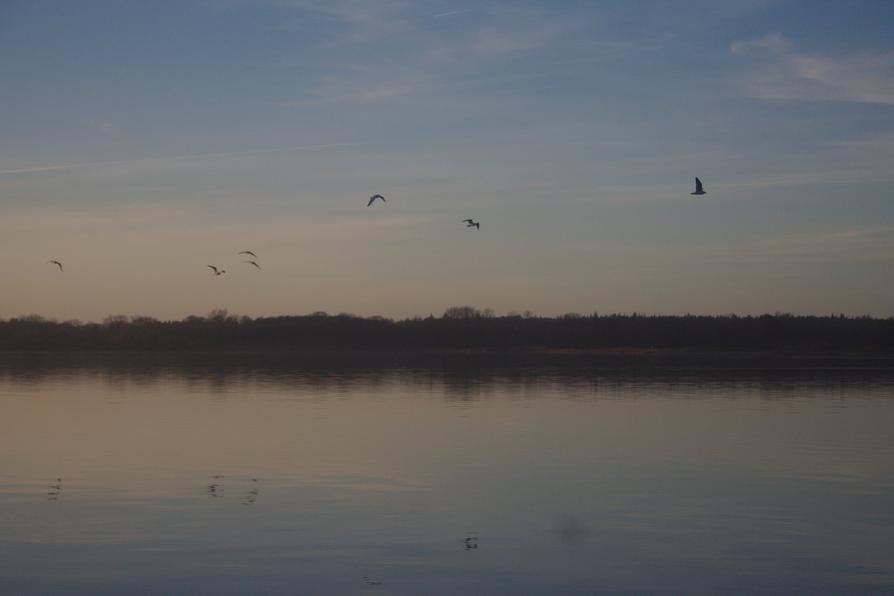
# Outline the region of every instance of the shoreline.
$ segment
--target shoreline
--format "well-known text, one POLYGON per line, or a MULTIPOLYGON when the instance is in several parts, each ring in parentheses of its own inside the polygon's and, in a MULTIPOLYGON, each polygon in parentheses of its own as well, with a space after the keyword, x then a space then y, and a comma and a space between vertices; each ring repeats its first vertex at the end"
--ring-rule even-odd
POLYGON ((660 369, 665 368, 708 369, 797 369, 801 368, 894 369, 894 352, 767 350, 740 350, 608 348, 568 349, 546 348, 431 348, 427 349, 397 348, 380 349, 370 348, 305 348, 301 349, 228 349, 206 350, 177 349, 91 350, 58 349, 44 350, 0 350, 0 368, 10 368, 19 365, 69 366, 81 363, 89 365, 144 364, 188 364, 201 361, 212 363, 267 367, 272 366, 375 368, 453 367, 590 368, 660 369))

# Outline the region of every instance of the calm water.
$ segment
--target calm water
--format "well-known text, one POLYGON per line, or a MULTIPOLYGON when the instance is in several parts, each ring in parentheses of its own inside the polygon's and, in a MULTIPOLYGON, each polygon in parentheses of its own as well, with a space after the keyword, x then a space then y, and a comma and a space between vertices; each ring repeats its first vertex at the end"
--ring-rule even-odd
POLYGON ((447 366, 419 368, 308 363, 299 357, 233 357, 104 363, 4 360, 0 371, 0 592, 14 594, 352 594, 834 593, 894 593, 894 374, 882 371, 640 370, 624 368, 447 366))

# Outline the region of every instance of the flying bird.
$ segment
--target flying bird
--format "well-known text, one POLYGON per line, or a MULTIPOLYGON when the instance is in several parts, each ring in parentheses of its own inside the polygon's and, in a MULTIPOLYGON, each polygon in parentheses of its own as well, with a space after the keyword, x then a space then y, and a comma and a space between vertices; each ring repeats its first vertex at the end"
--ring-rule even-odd
POLYGON ((372 205, 374 203, 376 199, 381 199, 383 203, 386 202, 385 197, 380 194, 376 194, 372 196, 371 196, 369 200, 367 205, 368 207, 372 205))
POLYGON ((218 269, 217 267, 211 265, 207 265, 207 267, 211 269, 213 272, 215 276, 219 276, 225 273, 226 273, 226 271, 222 269, 218 269))
POLYGON ((250 264, 254 266, 259 269, 261 269, 261 267, 256 261, 252 260, 247 260, 249 261, 244 261, 244 263, 250 264))
POLYGON ((249 250, 242 251, 236 254, 243 255, 248 255, 256 259, 257 259, 257 255, 253 252, 249 250))
POLYGON ((46 263, 48 264, 54 264, 58 266, 60 270, 61 273, 63 270, 64 272, 62 263, 57 260, 51 260, 46 263))
POLYGON ((480 222, 476 222, 470 219, 467 219, 463 221, 467 223, 467 228, 475 227, 476 229, 480 229, 480 222))
POLYGON ((704 191, 703 184, 697 176, 695 179, 695 191, 689 194, 694 195, 703 195, 707 193, 704 191))

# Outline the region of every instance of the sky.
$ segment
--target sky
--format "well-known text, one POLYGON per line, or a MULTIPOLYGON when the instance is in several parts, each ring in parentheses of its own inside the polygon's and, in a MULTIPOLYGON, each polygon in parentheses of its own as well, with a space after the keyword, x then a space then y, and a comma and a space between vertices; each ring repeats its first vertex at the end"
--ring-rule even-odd
POLYGON ((894 316, 894 4, 888 0, 642 0, 516 0, 170 0, 157 2, 6 0, 0 2, 0 261, 0 318, 28 315, 95 321, 118 314, 176 318, 223 308, 248 317, 325 311, 396 317, 437 315, 451 305, 468 304, 498 312, 708 314, 781 312, 894 316), (257 252, 261 271, 243 262, 240 250, 257 252), (374 192, 384 194, 388 203, 365 207, 374 192), (691 197, 696 175, 709 194, 691 197), (480 230, 465 229, 464 218, 480 221, 480 230), (228 270, 214 277, 207 264, 228 270), (63 261, 64 274, 46 262, 63 261))

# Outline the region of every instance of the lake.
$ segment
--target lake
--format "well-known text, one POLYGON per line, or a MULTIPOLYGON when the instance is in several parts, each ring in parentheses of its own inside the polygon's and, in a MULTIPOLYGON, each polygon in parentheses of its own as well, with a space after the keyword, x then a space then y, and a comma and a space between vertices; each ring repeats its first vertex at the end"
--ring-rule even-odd
POLYGON ((5 355, 0 366, 0 593, 18 594, 327 594, 894 593, 894 371, 882 368, 775 368, 596 366, 582 361, 504 364, 471 359, 419 364, 350 356, 265 355, 73 356, 5 355))

